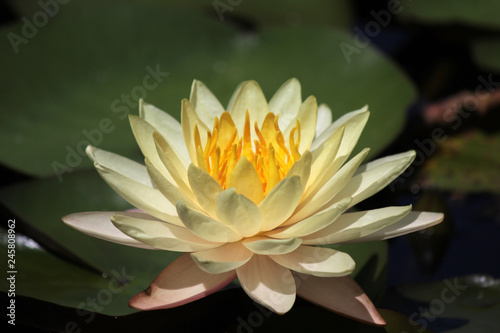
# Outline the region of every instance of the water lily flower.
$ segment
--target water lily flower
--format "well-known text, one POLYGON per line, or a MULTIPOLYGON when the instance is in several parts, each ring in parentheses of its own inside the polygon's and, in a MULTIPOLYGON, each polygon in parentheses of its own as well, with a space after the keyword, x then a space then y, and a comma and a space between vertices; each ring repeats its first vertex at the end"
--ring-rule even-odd
POLYGON ((290 79, 267 101, 259 85, 253 81, 243 82, 235 91, 226 110, 202 82, 194 80, 190 98, 182 101, 181 123, 155 106, 140 101, 140 116, 130 116, 131 127, 145 159, 145 165, 89 145, 87 151, 101 177, 118 193, 138 210, 125 212, 90 212, 73 214, 63 218, 65 223, 87 234, 113 242, 141 248, 185 252, 163 270, 147 289, 130 300, 130 307, 143 310, 175 307, 203 297, 221 289, 237 277, 244 291, 256 302, 279 314, 288 312, 294 303, 296 295, 338 313, 364 322, 380 325, 386 324, 368 297, 350 276, 356 266, 349 254, 321 245, 381 240, 412 232, 439 223, 443 217, 441 213, 411 212, 411 206, 378 208, 373 210, 345 212, 350 208, 385 187, 409 166, 416 154, 412 151, 386 157, 361 165, 368 152, 368 148, 348 159, 370 115, 367 107, 346 114, 332 123, 330 108, 324 105, 318 107, 314 95, 302 102, 300 85, 297 79, 290 79))

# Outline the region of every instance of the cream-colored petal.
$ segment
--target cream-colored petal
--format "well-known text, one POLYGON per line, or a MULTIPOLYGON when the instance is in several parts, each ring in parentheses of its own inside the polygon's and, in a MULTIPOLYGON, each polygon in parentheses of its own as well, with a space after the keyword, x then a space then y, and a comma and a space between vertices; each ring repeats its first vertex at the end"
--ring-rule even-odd
POLYGON ((200 119, 209 127, 212 125, 216 116, 220 116, 224 111, 223 107, 213 93, 200 81, 194 80, 191 88, 190 101, 200 119))
POLYGON ((263 222, 262 231, 268 231, 273 229, 280 225, 289 218, 299 203, 302 193, 301 179, 297 176, 293 176, 291 177, 286 177, 278 183, 258 206, 262 214, 263 222))
POLYGON ((251 162, 247 160, 243 155, 238 161, 235 166, 229 178, 227 188, 234 187, 237 193, 241 194, 245 196, 251 200, 256 204, 260 203, 264 197, 264 193, 263 191, 261 182, 257 172, 251 162))
POLYGON ((279 264, 296 272, 322 277, 335 277, 348 275, 355 269, 355 261, 346 253, 329 248, 308 246, 301 246, 294 251, 290 253, 282 255, 272 255, 269 257, 279 264))
POLYGON ((322 244, 331 244, 347 242, 353 240, 369 235, 395 223, 408 214, 411 210, 411 205, 399 207, 388 207, 377 209, 343 214, 333 223, 327 227, 315 233, 308 235, 303 238, 304 244, 311 244, 315 245, 322 244))
POLYGON ((166 168, 163 164, 158 155, 155 142, 153 138, 153 134, 156 130, 153 126, 140 117, 132 115, 129 115, 129 119, 132 130, 141 151, 145 157, 149 159, 154 166, 172 183, 173 179, 166 168))
MULTIPOLYGON (((344 134, 341 145, 337 154, 337 158, 341 160, 341 163, 343 163, 348 159, 350 155, 357 143, 361 135, 370 115, 370 112, 367 107, 364 107, 359 114, 354 113, 352 117, 347 118, 345 122, 339 124, 339 127, 345 125, 345 129, 344 134)), ((337 125, 335 123, 331 125, 334 127, 337 125)), ((328 131, 328 129, 324 131, 324 133, 328 131)), ((338 120, 340 121, 343 117, 338 120)))
POLYGON ((175 151, 165 139, 164 137, 157 132, 153 132, 153 137, 158 155, 163 164, 167 169, 169 173, 173 179, 175 183, 183 192, 187 194, 192 192, 188 185, 187 170, 186 165, 183 164, 178 156, 175 151))
MULTIPOLYGON (((259 127, 260 127, 266 116, 269 112, 269 109, 267 101, 258 83, 254 81, 245 81, 241 87, 234 101, 234 103, 230 112, 239 133, 243 133, 244 129, 245 116, 247 109, 250 115, 252 124, 256 121, 259 127)), ((251 126, 252 132, 253 130, 253 126, 251 126)))
POLYGON ((188 208, 183 201, 179 201, 176 206, 178 214, 183 224, 196 235, 208 241, 215 242, 234 242, 240 240, 242 237, 228 227, 221 223, 205 215, 188 208))
POLYGON ((175 207, 164 197, 160 191, 147 185, 138 182, 102 165, 95 163, 95 166, 100 175, 113 190, 134 206, 151 215, 164 221, 178 225, 183 225, 177 215, 175 207))
POLYGON ((228 243, 213 249, 191 253, 191 256, 198 266, 205 271, 212 274, 218 274, 231 271, 241 266, 249 261, 254 254, 240 243, 242 242, 235 242, 233 243, 228 243))
POLYGON ((121 212, 113 215, 111 219, 115 227, 127 235, 137 240, 154 248, 163 250, 184 252, 188 252, 205 250, 220 246, 222 243, 209 242, 197 236, 187 229, 183 227, 178 226, 158 220, 144 213, 121 212))
MULTIPOLYGON (((296 223, 312 215, 321 210, 325 209, 332 204, 350 196, 346 195, 333 202, 332 197, 336 196, 350 179, 369 151, 368 149, 365 149, 354 157, 347 163, 315 193, 304 198, 302 200, 291 218, 284 223, 284 226, 296 223)), ((350 205, 352 207, 352 201, 350 205)))
POLYGON ((189 155, 185 143, 181 125, 178 121, 166 112, 152 105, 145 102, 141 99, 139 103, 139 107, 140 117, 153 126, 167 141, 174 149, 184 165, 187 167, 189 159, 189 155))
POLYGON ((332 123, 332 112, 330 108, 325 104, 320 104, 318 107, 318 111, 316 128, 316 132, 315 136, 316 138, 320 136, 332 123))
POLYGON ((219 221, 238 233, 244 237, 249 237, 253 236, 259 232, 263 222, 261 214, 258 207, 249 199, 243 195, 237 194, 234 188, 230 188, 224 191, 216 198, 216 215, 219 221))
POLYGON ((305 151, 299 159, 292 166, 286 175, 288 177, 296 176, 300 177, 301 181, 302 190, 304 190, 310 177, 311 173, 312 155, 309 151, 305 151))
POLYGON ((266 234, 267 236, 275 238, 302 237, 316 232, 326 227, 334 222, 347 208, 352 199, 350 198, 346 198, 318 213, 287 227, 276 229, 266 234))
POLYGON ((422 212, 415 211, 411 212, 400 220, 382 229, 363 237, 350 240, 344 243, 351 243, 364 242, 389 239, 433 226, 439 223, 443 220, 444 216, 442 213, 422 212))
POLYGON ((323 142, 316 147, 315 144, 318 140, 313 141, 313 160, 316 161, 316 157, 321 160, 320 155, 325 155, 330 152, 329 156, 324 156, 325 162, 319 170, 320 165, 311 172, 318 176, 310 181, 310 185, 306 192, 306 196, 310 196, 320 189, 337 171, 343 165, 350 155, 356 144, 369 117, 369 112, 366 107, 358 111, 352 112, 342 117, 329 127, 324 133, 330 133, 328 136, 323 133, 319 139, 323 142), (340 133, 342 133, 340 143, 336 141, 340 133))
MULTIPOLYGON (((299 148, 299 153, 302 153, 307 150, 310 150, 311 144, 313 141, 315 135, 317 116, 317 102, 315 96, 309 96, 301 105, 298 113, 296 118, 300 124, 301 134, 301 138, 299 148)), ((295 122, 291 122, 284 132, 284 137, 288 138, 291 131, 296 125, 295 122)))
POLYGON ((243 240, 243 245, 254 253, 262 255, 276 255, 285 254, 293 251, 299 247, 302 243, 301 239, 297 238, 280 239, 276 239, 265 237, 256 237, 247 239, 243 240))
POLYGON ((65 224, 81 232, 91 236, 112 242, 124 245, 147 249, 156 249, 131 237, 130 237, 122 232, 113 225, 111 221, 111 216, 117 212, 108 211, 106 212, 92 212, 76 213, 65 216, 62 219, 65 224))
POLYGON ((368 106, 364 106, 363 108, 348 113, 339 118, 324 130, 322 134, 317 137, 312 144, 310 150, 313 151, 326 141, 338 128, 345 124, 346 126, 346 133, 347 135, 340 149, 341 155, 346 155, 348 156, 356 144, 367 121, 369 116, 368 106))
POLYGON ((242 287, 249 297, 256 302, 278 314, 283 314, 289 311, 292 307, 295 301, 295 292, 296 290, 294 278, 289 270, 279 265, 266 256, 254 255, 250 261, 244 265, 236 269, 237 275, 242 287))
POLYGON ((300 82, 295 78, 291 78, 280 87, 269 101, 269 110, 276 115, 279 114, 278 122, 280 129, 286 129, 291 122, 295 123, 295 119, 299 111, 300 106, 302 102, 301 95, 301 89, 300 82))
POLYGON ((385 320, 382 318, 373 304, 368 297, 351 276, 325 278, 317 277, 298 273, 293 273, 297 280, 297 292, 298 296, 327 309, 345 316, 362 322, 381 326, 386 324, 385 320))
POLYGON ((345 126, 341 126, 326 140, 324 144, 317 148, 312 154, 313 161, 311 167, 311 175, 305 192, 305 196, 311 195, 318 191, 338 170, 344 162, 342 159, 335 159, 341 144, 344 133, 345 126))
POLYGON ((415 151, 410 151, 386 157, 370 162, 360 167, 345 186, 333 199, 333 201, 346 197, 353 197, 350 207, 373 195, 381 190, 401 174, 412 162, 415 157, 415 151))
POLYGON ((174 206, 175 206, 178 201, 181 200, 185 201, 188 206, 192 209, 198 209, 194 201, 192 200, 194 195, 191 193, 186 193, 180 190, 179 188, 169 181, 167 179, 162 173, 158 171, 156 167, 146 158, 145 160, 146 166, 152 180, 156 187, 167 200, 174 206))
POLYGON ((220 274, 210 274, 203 271, 195 264, 188 253, 186 253, 177 259, 164 269, 145 291, 138 294, 130 300, 129 305, 133 308, 141 310, 148 310, 172 308, 194 301, 209 295, 221 289, 230 283, 235 277, 234 271, 220 274))
POLYGON ((246 82, 241 82, 236 88, 231 96, 227 106, 226 110, 231 113, 234 106, 234 105, 236 98, 239 94, 242 87, 245 83, 246 82))
POLYGON ((200 140, 203 147, 205 146, 207 138, 207 131, 209 131, 209 127, 206 126, 212 126, 212 124, 205 125, 198 116, 193 106, 187 99, 182 99, 181 121, 182 129, 185 142, 189 155, 191 162, 197 165, 196 146, 194 136, 195 128, 196 126, 200 135, 200 140))
POLYGON ((198 201, 203 210, 212 217, 215 217, 216 201, 217 197, 223 190, 217 181, 205 171, 197 167, 193 164, 191 164, 188 169, 188 177, 190 186, 198 201))
POLYGON ((145 166, 136 162, 116 154, 102 150, 98 148, 89 145, 86 149, 86 153, 93 162, 96 163, 123 175, 124 176, 142 184, 152 187, 152 183, 145 166))

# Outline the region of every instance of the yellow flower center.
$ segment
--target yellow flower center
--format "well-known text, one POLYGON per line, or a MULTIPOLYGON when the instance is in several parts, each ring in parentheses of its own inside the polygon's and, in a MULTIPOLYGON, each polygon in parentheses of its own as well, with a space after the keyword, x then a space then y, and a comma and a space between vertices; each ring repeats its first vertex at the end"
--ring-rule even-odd
POLYGON ((238 131, 229 112, 225 111, 220 117, 215 118, 212 132, 207 131, 207 141, 204 148, 202 145, 197 125, 194 129, 194 138, 197 151, 197 164, 218 181, 222 188, 226 189, 231 175, 239 159, 243 157, 252 163, 260 179, 264 194, 267 195, 270 191, 280 180, 284 178, 291 167, 301 156, 298 150, 300 139, 300 123, 296 120, 296 125, 289 133, 289 149, 285 143, 285 138, 278 125, 278 116, 268 112, 259 130, 257 121, 254 125, 256 137, 252 143, 252 134, 250 126, 250 117, 247 110, 245 117, 243 136, 239 136, 238 131))

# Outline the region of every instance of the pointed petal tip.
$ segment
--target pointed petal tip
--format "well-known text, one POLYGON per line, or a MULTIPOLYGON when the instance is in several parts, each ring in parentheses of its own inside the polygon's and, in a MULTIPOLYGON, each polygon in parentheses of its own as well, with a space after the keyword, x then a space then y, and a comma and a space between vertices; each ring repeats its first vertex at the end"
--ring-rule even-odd
POLYGON ((315 277, 297 273, 293 274, 302 281, 297 290, 297 295, 312 303, 344 316, 363 323, 376 326, 382 326, 387 323, 379 313, 369 298, 357 283, 350 276, 326 278, 322 277, 315 277))
POLYGON ((85 150, 86 153, 89 158, 93 161, 94 161, 94 153, 96 149, 97 148, 91 145, 87 145, 86 149, 85 150))

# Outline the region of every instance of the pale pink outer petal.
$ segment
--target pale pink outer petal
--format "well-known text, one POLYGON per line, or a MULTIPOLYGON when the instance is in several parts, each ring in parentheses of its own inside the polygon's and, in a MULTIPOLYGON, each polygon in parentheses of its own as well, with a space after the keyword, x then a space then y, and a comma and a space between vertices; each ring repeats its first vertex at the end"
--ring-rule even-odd
POLYGON ((336 277, 316 277, 294 272, 297 288, 297 295, 313 303, 352 319, 373 325, 382 326, 386 324, 385 320, 381 316, 371 301, 365 293, 352 277, 348 276, 336 277))
POLYGON ((124 245, 147 249, 156 249, 152 247, 136 240, 123 233, 117 228, 113 224, 110 217, 116 213, 124 213, 122 212, 107 211, 105 212, 90 212, 76 213, 65 216, 62 219, 65 224, 81 232, 91 236, 112 242, 124 245))
POLYGON ((443 213, 425 212, 415 211, 411 212, 399 221, 387 227, 369 235, 356 239, 351 240, 344 243, 355 243, 389 239, 395 237, 410 233, 433 226, 443 221, 444 217, 443 213))
POLYGON ((255 255, 246 264, 236 269, 237 275, 242 286, 247 295, 256 302, 273 311, 279 314, 283 314, 289 311, 295 302, 296 292, 295 282, 290 270, 276 263, 267 256, 255 255))
POLYGON ((189 252, 181 256, 164 269, 150 285, 147 289, 130 299, 129 304, 131 307, 139 310, 148 310, 172 308, 189 303, 209 295, 221 289, 230 283, 234 279, 236 275, 234 271, 218 274, 210 274, 203 271, 197 266, 191 258, 189 252))

